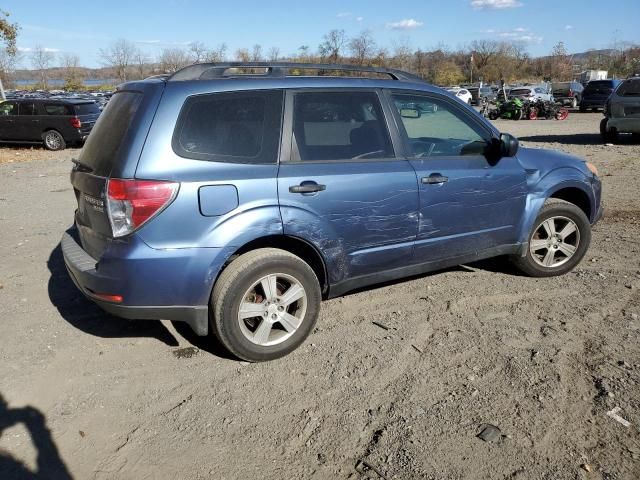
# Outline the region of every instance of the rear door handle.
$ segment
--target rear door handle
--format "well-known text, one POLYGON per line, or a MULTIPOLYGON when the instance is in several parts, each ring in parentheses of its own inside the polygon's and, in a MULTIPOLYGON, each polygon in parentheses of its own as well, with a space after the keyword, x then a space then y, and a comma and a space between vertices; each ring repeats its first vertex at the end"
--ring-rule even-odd
POLYGON ((444 176, 440 174, 435 173, 426 177, 422 177, 421 182, 424 184, 441 184, 449 181, 448 176, 444 176))
POLYGON ((290 185, 289 190, 290 193, 315 193, 326 190, 326 185, 318 184, 314 182, 303 182, 299 185, 291 186, 290 185))

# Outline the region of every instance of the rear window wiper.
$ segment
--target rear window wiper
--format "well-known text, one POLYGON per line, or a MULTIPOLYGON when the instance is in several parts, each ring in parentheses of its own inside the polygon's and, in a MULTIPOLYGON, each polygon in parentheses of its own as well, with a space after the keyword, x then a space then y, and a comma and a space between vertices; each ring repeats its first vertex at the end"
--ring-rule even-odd
POLYGON ((93 168, 88 165, 83 163, 80 161, 76 159, 71 159, 75 166, 74 169, 78 171, 90 173, 91 172, 93 172, 93 168))

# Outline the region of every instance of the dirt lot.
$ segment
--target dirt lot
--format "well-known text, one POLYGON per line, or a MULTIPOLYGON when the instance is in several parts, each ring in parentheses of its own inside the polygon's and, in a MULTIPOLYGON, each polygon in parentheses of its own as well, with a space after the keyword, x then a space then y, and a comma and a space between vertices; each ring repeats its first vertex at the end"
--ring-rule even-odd
POLYGON ((58 240, 72 219, 74 199, 68 180, 72 150, 54 154, 34 149, 39 161, 23 161, 33 153, 28 149, 0 149, 0 310, 3 314, 0 351, 0 425, 0 479, 39 469, 51 478, 104 479, 366 478, 491 479, 640 479, 640 303, 640 145, 602 146, 596 133, 601 114, 572 114, 567 121, 498 121, 499 128, 517 135, 526 146, 560 149, 587 158, 597 165, 604 179, 606 218, 594 229, 593 244, 582 264, 572 273, 556 279, 531 279, 518 276, 501 262, 483 262, 356 293, 324 303, 318 327, 302 348, 282 360, 261 364, 248 364, 228 358, 210 339, 198 339, 183 326, 163 321, 129 322, 106 315, 78 294, 63 269, 58 240), (486 423, 497 426, 502 432, 487 443, 476 437, 486 423), (627 427, 605 413, 620 406, 619 416, 632 423, 627 427), (194 356, 176 356, 192 345, 199 349, 194 356))

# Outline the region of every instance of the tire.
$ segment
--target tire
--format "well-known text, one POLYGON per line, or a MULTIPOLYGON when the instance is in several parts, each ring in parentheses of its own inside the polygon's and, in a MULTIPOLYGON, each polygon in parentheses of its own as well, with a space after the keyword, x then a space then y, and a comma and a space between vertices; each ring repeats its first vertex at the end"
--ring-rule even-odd
POLYGON ((498 110, 491 110, 488 115, 488 118, 491 120, 497 120, 499 117, 499 113, 496 111, 498 110))
POLYGON ((578 103, 577 98, 574 97, 572 100, 571 104, 571 108, 575 109, 576 107, 577 109, 578 103))
POLYGON ((215 284, 211 298, 211 327, 219 340, 234 356, 247 361, 256 362, 272 360, 286 355, 302 344, 314 327, 320 310, 321 292, 318 280, 312 268, 300 258, 286 251, 273 248, 264 248, 252 251, 238 257, 224 270, 215 284), (291 291, 299 293, 300 288, 303 296, 286 305, 286 294, 291 291), (249 307, 246 311, 257 314, 253 317, 240 318, 240 306, 242 302, 249 307), (276 291, 270 295, 267 289, 276 291), (264 280, 266 288, 261 287, 264 280))
POLYGON ((529 112, 528 119, 531 120, 537 120, 538 116, 537 114, 537 110, 534 106, 529 112))
POLYGON ((567 109, 563 107, 558 110, 558 111, 555 115, 555 119, 560 121, 564 120, 568 117, 569 113, 567 109))
POLYGON ((572 270, 583 258, 589 246, 591 238, 591 227, 588 219, 583 211, 574 204, 558 199, 548 199, 543 206, 534 223, 534 227, 528 238, 527 251, 524 257, 519 255, 510 257, 512 262, 521 272, 533 277, 548 277, 562 275, 572 270), (553 233, 560 236, 566 231, 564 238, 557 238, 553 235, 549 235, 549 229, 543 224, 550 225, 549 220, 553 225, 553 233), (571 232, 570 223, 575 230, 571 232))
POLYGON ((587 108, 581 105, 579 108, 579 111, 582 113, 586 112, 587 108))
POLYGON ((616 130, 608 130, 607 127, 608 118, 603 118, 600 123, 600 132, 603 143, 615 143, 618 138, 618 134, 616 130))
POLYGON ((42 136, 45 148, 53 151, 62 150, 66 148, 66 144, 64 139, 62 135, 58 131, 54 130, 50 130, 43 133, 42 136))
POLYGON ((513 120, 519 120, 523 119, 524 115, 523 109, 517 109, 516 112, 514 112, 513 120))

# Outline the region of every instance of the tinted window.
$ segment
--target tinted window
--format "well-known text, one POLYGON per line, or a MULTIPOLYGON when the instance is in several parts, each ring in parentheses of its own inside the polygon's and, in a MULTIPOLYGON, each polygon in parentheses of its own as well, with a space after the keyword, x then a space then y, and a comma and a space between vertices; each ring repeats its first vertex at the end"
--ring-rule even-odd
POLYGON ((293 122, 293 149, 292 160, 299 161, 388 158, 393 156, 393 151, 381 108, 377 95, 372 92, 327 92, 325 93, 299 93, 295 95, 293 122))
POLYGON ((634 80, 629 79, 624 82, 618 87, 617 92, 618 96, 640 96, 640 79, 632 79, 634 80))
POLYGON ((173 139, 173 145, 175 152, 184 157, 202 160, 225 162, 258 163, 276 163, 280 136, 283 92, 279 91, 253 91, 251 92, 228 92, 190 97, 184 105, 173 139))
POLYGON ((4 102, 0 104, 0 115, 18 115, 18 106, 16 102, 4 102))
POLYGON ((68 105, 62 104, 44 104, 44 109, 47 115, 72 115, 71 109, 68 105))
POLYGON ((394 103, 401 117, 408 140, 409 148, 415 158, 442 156, 477 155, 484 153, 489 134, 480 126, 458 109, 446 102, 434 98, 408 95, 393 95, 394 103))
POLYGON ((77 104, 73 105, 76 115, 91 115, 100 114, 99 108, 97 104, 93 102, 89 103, 77 104))
POLYGON ((509 92, 509 95, 517 96, 528 95, 532 92, 531 91, 530 89, 514 89, 509 92))
POLYGON ((585 93, 599 93, 603 94, 606 93, 610 93, 614 87, 613 81, 608 80, 602 81, 592 81, 588 83, 585 89, 585 93))
POLYGON ((112 165, 118 160, 117 154, 122 141, 143 98, 143 94, 127 91, 123 91, 115 94, 101 115, 83 147, 79 159, 85 165, 93 169, 93 174, 104 176, 110 175, 112 165))
POLYGON ((20 105, 19 110, 19 114, 22 115, 36 115, 38 114, 37 110, 36 105, 32 103, 22 102, 20 105))

